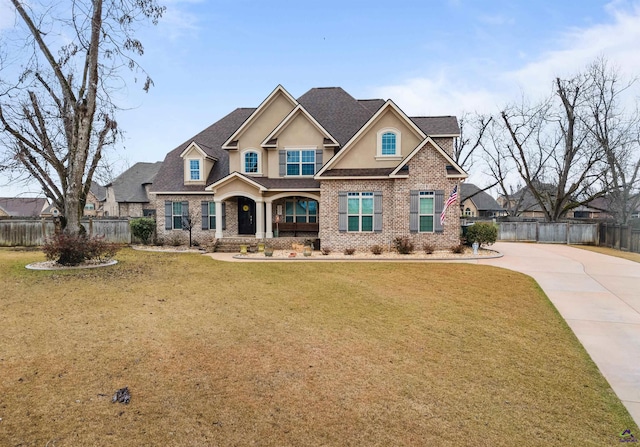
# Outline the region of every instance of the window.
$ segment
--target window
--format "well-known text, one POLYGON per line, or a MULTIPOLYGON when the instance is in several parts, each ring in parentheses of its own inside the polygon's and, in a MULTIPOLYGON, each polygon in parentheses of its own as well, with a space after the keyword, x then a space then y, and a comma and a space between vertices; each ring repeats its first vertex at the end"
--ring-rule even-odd
POLYGON ((286 176, 310 176, 315 174, 315 150, 286 150, 286 176))
POLYGON ((391 132, 387 132, 382 135, 381 148, 381 155, 396 155, 396 134, 391 132))
POLYGON ((190 178, 191 181, 196 181, 200 180, 200 160, 189 160, 189 164, 190 178))
POLYGON ((465 210, 465 216, 472 217, 472 213, 471 209, 467 207, 465 210))
POLYGON ((86 203, 84 209, 89 211, 94 210, 95 210, 95 204, 93 203, 86 203))
POLYGON ((422 191, 419 195, 419 232, 434 232, 434 192, 426 192, 422 191))
POLYGON ((182 216, 183 218, 182 202, 172 202, 172 229, 182 229, 182 216))
POLYGON ((401 156, 401 132, 394 128, 387 128, 381 129, 377 132, 377 157, 384 159, 401 156))
POLYGON ((244 156, 244 173, 259 173, 258 164, 258 153, 252 151, 250 152, 246 152, 244 156))
POLYGON ((215 230, 216 228, 216 211, 215 202, 208 202, 208 229, 215 230))
POLYGON ((374 201, 374 193, 370 192, 349 192, 347 196, 348 197, 347 216, 347 231, 352 232, 373 232, 374 201))
POLYGON ((318 202, 314 200, 298 199, 294 199, 285 201, 285 222, 294 223, 317 223, 318 209, 318 202))

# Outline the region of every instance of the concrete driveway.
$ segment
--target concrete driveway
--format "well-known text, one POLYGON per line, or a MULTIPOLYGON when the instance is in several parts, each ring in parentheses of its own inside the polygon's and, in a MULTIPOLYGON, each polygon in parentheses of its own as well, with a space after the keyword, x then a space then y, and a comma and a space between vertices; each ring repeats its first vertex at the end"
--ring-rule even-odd
POLYGON ((640 426, 640 264, 622 259, 561 245, 512 243, 502 242, 492 247, 504 254, 502 258, 476 261, 477 263, 502 267, 524 273, 535 279, 566 321, 636 422, 640 426))

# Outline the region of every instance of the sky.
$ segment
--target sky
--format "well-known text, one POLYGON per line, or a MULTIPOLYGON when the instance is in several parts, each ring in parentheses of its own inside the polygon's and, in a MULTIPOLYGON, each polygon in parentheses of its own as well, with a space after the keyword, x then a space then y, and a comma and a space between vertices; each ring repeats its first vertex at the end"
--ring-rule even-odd
MULTIPOLYGON (((167 153, 237 107, 257 107, 279 83, 296 98, 314 87, 340 86, 357 99, 379 98, 392 100, 409 116, 460 115, 465 112, 493 113, 526 95, 533 98, 550 93, 555 76, 572 76, 602 55, 626 77, 640 75, 640 1, 551 0, 519 1, 429 0, 384 2, 377 0, 270 1, 226 0, 166 0, 166 13, 157 26, 146 25, 138 32, 146 51, 139 61, 155 82, 149 93, 143 93, 141 83, 130 82, 120 94, 118 122, 125 139, 106 154, 119 172, 135 163, 161 161, 167 153)), ((0 176, 0 196, 39 195, 37 186, 10 185, 0 176)), ((0 0, 0 39, 3 29, 13 26, 13 16, 7 0, 0 0)), ((482 185, 484 180, 480 169, 471 172, 470 180, 482 185)))

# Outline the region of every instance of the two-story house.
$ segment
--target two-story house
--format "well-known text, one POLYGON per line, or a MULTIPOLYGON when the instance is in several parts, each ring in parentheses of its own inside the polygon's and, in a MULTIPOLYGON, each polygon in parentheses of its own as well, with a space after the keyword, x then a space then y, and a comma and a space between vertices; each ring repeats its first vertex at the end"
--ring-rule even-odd
POLYGON ((340 88, 315 88, 296 99, 279 85, 257 108, 239 108, 168 153, 151 188, 158 218, 158 236, 167 238, 179 235, 188 217, 193 224, 194 237, 202 239, 245 236, 260 239, 291 236, 320 239, 323 246, 338 250, 349 247, 358 248, 390 244, 396 236, 410 236, 416 244, 429 243, 441 248, 448 248, 459 243, 459 205, 457 201, 446 209, 445 204, 454 189, 467 175, 451 157, 454 139, 460 137, 456 117, 409 117, 391 100, 357 100, 340 88))

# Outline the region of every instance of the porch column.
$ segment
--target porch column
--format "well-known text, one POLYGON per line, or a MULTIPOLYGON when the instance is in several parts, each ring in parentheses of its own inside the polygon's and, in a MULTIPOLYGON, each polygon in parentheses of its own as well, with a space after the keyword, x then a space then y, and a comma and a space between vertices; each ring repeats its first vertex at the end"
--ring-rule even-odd
POLYGON ((215 219, 216 223, 215 238, 219 239, 223 237, 223 212, 222 201, 214 199, 215 205, 215 219))
POLYGON ((273 227, 272 216, 272 200, 271 202, 270 200, 265 202, 266 208, 266 232, 265 237, 268 238, 273 238, 273 230, 272 225, 273 227))
POLYGON ((260 201, 256 201, 256 233, 255 235, 256 239, 264 239, 264 202, 260 201))

